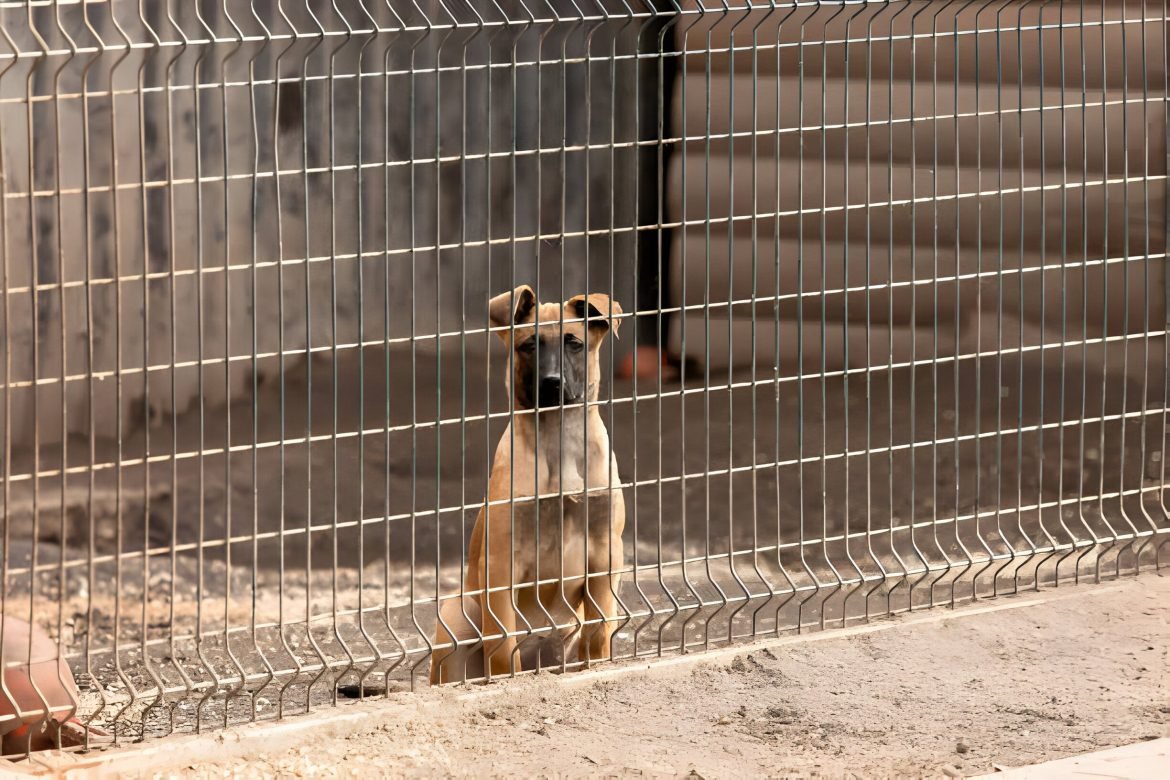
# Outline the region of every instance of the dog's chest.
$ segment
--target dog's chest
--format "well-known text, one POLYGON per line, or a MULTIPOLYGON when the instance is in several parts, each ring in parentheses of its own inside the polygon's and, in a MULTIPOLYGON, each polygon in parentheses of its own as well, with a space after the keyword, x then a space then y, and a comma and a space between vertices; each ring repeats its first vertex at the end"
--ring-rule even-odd
POLYGON ((563 565, 565 573, 580 573, 587 570, 587 561, 606 554, 611 530, 611 499, 602 492, 592 491, 587 498, 584 492, 519 501, 514 505, 515 541, 515 553, 518 564, 530 564, 538 558, 542 573, 556 574, 563 565))
POLYGON ((534 453, 536 499, 529 498, 515 506, 515 535, 518 557, 530 561, 538 555, 541 571, 557 571, 563 566, 567 573, 580 573, 586 569, 588 560, 605 554, 610 536, 612 498, 608 490, 610 467, 607 448, 587 444, 579 432, 571 437, 567 431, 561 442, 557 436, 544 437, 534 453))
MULTIPOLYGON (((550 433, 541 437, 534 453, 536 483, 538 495, 579 493, 585 489, 587 472, 596 470, 600 463, 589 463, 586 445, 580 434, 560 436, 550 433)), ((594 455, 594 460, 603 457, 603 453, 589 453, 594 455)))

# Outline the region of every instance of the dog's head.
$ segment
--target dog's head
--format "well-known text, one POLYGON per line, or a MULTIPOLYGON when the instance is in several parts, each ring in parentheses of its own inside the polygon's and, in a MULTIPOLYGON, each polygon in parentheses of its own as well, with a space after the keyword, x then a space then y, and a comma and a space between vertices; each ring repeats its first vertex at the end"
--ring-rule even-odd
POLYGON ((510 349, 511 357, 508 384, 514 395, 516 407, 522 409, 543 409, 597 399, 600 375, 599 348, 612 327, 615 337, 620 324, 621 306, 604 294, 578 295, 561 304, 550 303, 538 304, 535 294, 529 286, 523 285, 489 300, 489 317, 493 327, 507 327, 497 333, 510 349))

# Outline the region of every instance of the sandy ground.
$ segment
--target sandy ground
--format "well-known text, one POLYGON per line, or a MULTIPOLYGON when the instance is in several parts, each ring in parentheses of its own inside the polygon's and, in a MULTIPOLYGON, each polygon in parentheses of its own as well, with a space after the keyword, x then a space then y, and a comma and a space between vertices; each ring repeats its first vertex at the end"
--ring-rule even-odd
MULTIPOLYGON (((258 753, 248 761, 198 763, 138 776, 238 777, 271 776, 627 776, 704 777, 787 776, 812 777, 967 776, 1170 735, 1170 576, 1152 574, 1108 585, 1081 586, 1046 594, 1039 604, 974 613, 929 612, 903 619, 888 630, 856 631, 747 646, 706 659, 701 656, 586 682, 541 676, 496 684, 494 695, 464 696, 458 688, 391 695, 388 702, 368 703, 369 723, 350 733, 320 736, 290 749, 262 752, 263 730, 254 733, 258 753)), ((1033 599, 1026 595, 989 604, 1003 607, 1033 599)))

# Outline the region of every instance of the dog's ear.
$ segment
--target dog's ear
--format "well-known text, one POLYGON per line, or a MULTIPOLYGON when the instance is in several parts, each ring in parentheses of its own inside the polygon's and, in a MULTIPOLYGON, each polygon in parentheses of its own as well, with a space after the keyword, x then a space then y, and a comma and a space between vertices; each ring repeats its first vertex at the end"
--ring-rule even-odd
MULTIPOLYGON (((528 285, 521 285, 514 290, 500 294, 490 299, 488 306, 489 317, 492 327, 505 327, 513 323, 519 323, 526 320, 536 304, 536 295, 528 285)), ((498 331, 497 333, 503 340, 507 341, 511 334, 507 331, 498 331)))
POLYGON ((621 321, 620 316, 623 312, 621 305, 604 294, 597 293, 586 295, 578 295, 566 301, 566 307, 573 318, 586 319, 589 333, 596 336, 600 340, 609 331, 611 321, 614 336, 618 338, 621 321))

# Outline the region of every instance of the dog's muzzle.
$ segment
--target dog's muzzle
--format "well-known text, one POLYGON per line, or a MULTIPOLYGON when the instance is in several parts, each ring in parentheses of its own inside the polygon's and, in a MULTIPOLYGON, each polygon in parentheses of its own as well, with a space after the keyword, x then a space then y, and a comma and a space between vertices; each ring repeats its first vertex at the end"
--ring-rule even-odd
POLYGON ((561 377, 551 376, 541 377, 539 384, 537 396, 538 407, 543 408, 552 407, 561 405, 564 400, 569 400, 563 398, 563 383, 561 377))

